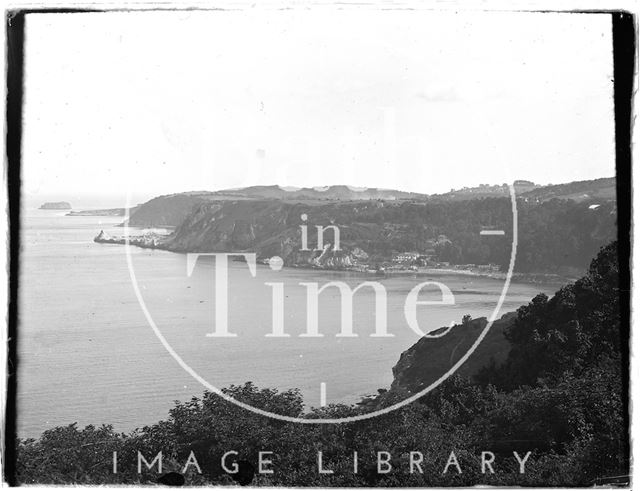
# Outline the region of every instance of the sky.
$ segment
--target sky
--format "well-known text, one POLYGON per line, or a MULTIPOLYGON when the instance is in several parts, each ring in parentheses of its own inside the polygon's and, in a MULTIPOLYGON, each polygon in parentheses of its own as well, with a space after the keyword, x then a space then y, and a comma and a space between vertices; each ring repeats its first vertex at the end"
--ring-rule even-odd
POLYGON ((129 191, 137 198, 190 190, 215 190, 262 184, 307 187, 341 184, 431 193, 484 183, 498 184, 524 178, 542 184, 615 176, 611 27, 610 15, 347 9, 321 7, 308 9, 173 12, 58 14, 29 14, 26 21, 25 100, 23 126, 23 190, 27 195, 63 199, 69 196, 120 196, 129 191))

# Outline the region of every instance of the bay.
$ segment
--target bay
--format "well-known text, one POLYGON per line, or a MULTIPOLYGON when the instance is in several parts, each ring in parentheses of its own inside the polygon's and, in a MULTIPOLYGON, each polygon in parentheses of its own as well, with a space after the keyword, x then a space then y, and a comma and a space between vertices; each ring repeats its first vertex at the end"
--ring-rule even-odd
MULTIPOLYGON (((192 276, 187 276, 186 255, 158 250, 131 248, 131 258, 141 297, 163 336, 183 361, 216 388, 252 381, 258 386, 282 389, 299 388, 308 407, 320 405, 320 385, 325 383, 327 403, 351 403, 392 383, 392 369, 401 354, 420 338, 404 319, 404 303, 409 290, 428 279, 445 284, 455 296, 455 305, 418 306, 417 320, 424 331, 461 321, 462 315, 490 316, 503 289, 504 281, 458 274, 421 276, 407 275, 381 277, 352 273, 284 268, 278 272, 259 264, 254 278, 245 263, 230 262, 228 281, 229 329, 236 338, 214 338, 205 336, 214 330, 214 263, 212 258, 199 258, 192 276), (319 331, 324 337, 301 338, 307 327, 306 288, 299 283, 317 282, 319 286, 341 280, 353 288, 365 281, 379 281, 386 289, 388 330, 394 337, 374 338, 375 302, 372 291, 364 288, 354 296, 353 338, 335 337, 340 331, 342 309, 338 289, 329 288, 319 296, 319 331), (283 283, 284 293, 284 325, 288 338, 264 336, 272 330, 272 288, 264 283, 283 283)), ((134 290, 124 246, 93 243, 93 237, 102 229, 111 234, 122 235, 121 217, 67 217, 64 212, 27 208, 23 212, 18 345, 18 436, 31 438, 56 425, 110 424, 124 432, 165 418, 175 399, 183 401, 202 394, 204 387, 189 375, 166 350, 149 326, 134 290)), ((515 310, 541 291, 552 295, 561 285, 511 284, 500 313, 515 310)), ((426 287, 420 300, 440 298, 438 288, 426 287)))

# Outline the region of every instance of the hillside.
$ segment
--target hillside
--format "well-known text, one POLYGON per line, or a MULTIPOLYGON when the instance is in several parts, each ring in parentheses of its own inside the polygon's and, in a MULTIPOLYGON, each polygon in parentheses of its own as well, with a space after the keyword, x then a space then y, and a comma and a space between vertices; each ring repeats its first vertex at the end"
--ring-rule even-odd
POLYGON ((553 185, 536 188, 521 194, 522 198, 544 201, 556 198, 559 199, 568 199, 580 202, 590 200, 616 200, 616 181, 615 177, 583 181, 579 181, 563 184, 553 185))
MULTIPOLYGON (((568 199, 579 202, 590 200, 616 200, 616 184, 615 177, 611 177, 545 186, 522 180, 514 181, 514 187, 517 197, 535 201, 545 201, 553 199, 568 199)), ((476 187, 467 187, 459 189, 453 189, 447 193, 431 196, 432 199, 452 201, 458 201, 491 197, 506 197, 510 195, 507 184, 498 185, 482 184, 476 187)))
MULTIPOLYGON (((560 365, 579 371, 584 368, 575 358, 593 359, 608 350, 618 350, 621 342, 620 335, 617 243, 614 242, 602 248, 583 278, 562 287, 550 298, 540 293, 528 303, 496 320, 478 347, 457 371, 457 375, 474 379, 482 384, 491 384, 513 390, 520 385, 535 386, 541 375, 557 370, 560 365), (590 337, 594 342, 585 342, 590 337)), ((389 393, 416 393, 430 385, 451 368, 470 348, 487 324, 487 319, 483 317, 457 324, 445 335, 439 338, 423 337, 401 354, 397 363, 393 368, 393 379, 389 393)), ((388 397, 387 393, 377 403, 388 397)))
MULTIPOLYGON (((431 196, 431 198, 436 199, 450 201, 460 201, 472 199, 479 199, 489 197, 509 197, 510 193, 509 186, 505 183, 500 185, 481 184, 475 187, 466 187, 459 189, 451 189, 451 192, 431 196)), ((514 191, 518 197, 541 186, 532 182, 523 180, 516 180, 514 183, 514 191)))
MULTIPOLYGON (((362 201, 309 206, 304 204, 274 200, 261 201, 207 202, 197 205, 162 247, 177 252, 251 251, 257 253, 260 260, 276 255, 283 257, 286 266, 306 266, 373 269, 389 265, 395 253, 414 251, 425 256, 427 262, 458 264, 495 264, 505 271, 509 261, 511 245, 511 208, 509 198, 488 198, 474 201, 422 203, 362 201), (340 251, 301 251, 301 214, 307 214, 308 240, 310 250, 317 245, 316 225, 337 225, 340 230, 340 251), (479 235, 482 228, 496 228, 505 230, 505 237, 488 237, 479 235)), ((595 209, 576 202, 555 200, 541 203, 533 203, 519 200, 519 238, 515 270, 522 273, 547 272, 581 274, 600 247, 616 237, 616 219, 614 203, 606 203, 595 209)), ((327 246, 333 242, 333 231, 327 231, 323 242, 327 246)))

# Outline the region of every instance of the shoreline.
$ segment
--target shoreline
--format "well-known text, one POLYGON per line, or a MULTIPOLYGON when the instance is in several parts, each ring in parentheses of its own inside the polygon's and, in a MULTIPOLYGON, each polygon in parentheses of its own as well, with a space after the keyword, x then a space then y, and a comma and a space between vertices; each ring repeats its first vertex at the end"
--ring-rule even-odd
MULTIPOLYGON (((401 269, 378 271, 356 269, 321 267, 310 264, 296 264, 284 266, 285 268, 354 273, 369 277, 387 277, 412 275, 418 277, 437 275, 463 275, 472 277, 492 279, 506 281, 508 274, 502 271, 481 271, 469 269, 459 269, 454 267, 442 268, 420 268, 416 270, 401 269)), ((512 281, 521 283, 534 284, 568 283, 576 280, 576 278, 550 273, 539 272, 531 273, 514 272, 511 277, 512 281)), ((186 254, 188 251, 173 250, 167 247, 163 247, 162 239, 165 237, 160 234, 153 234, 145 236, 129 236, 129 244, 141 248, 163 250, 169 252, 186 254)), ((109 237, 102 231, 94 238, 94 242, 107 244, 124 245, 126 242, 124 237, 109 237)), ((265 259, 259 259, 258 264, 265 264, 265 259)), ((247 251, 238 251, 239 254, 247 251)))
MULTIPOLYGON (((419 277, 445 275, 463 275, 472 277, 485 278, 506 281, 508 274, 505 272, 490 272, 476 271, 467 269, 445 268, 424 268, 416 271, 410 270, 393 270, 381 272, 374 272, 351 269, 326 268, 311 266, 313 265, 300 265, 284 266, 295 269, 306 269, 322 271, 331 271, 353 273, 361 274, 365 276, 375 276, 379 277, 396 276, 407 276, 411 275, 419 277)), ((513 272, 511 281, 532 284, 570 283, 577 280, 577 278, 550 273, 537 272, 535 273, 529 273, 513 272)))

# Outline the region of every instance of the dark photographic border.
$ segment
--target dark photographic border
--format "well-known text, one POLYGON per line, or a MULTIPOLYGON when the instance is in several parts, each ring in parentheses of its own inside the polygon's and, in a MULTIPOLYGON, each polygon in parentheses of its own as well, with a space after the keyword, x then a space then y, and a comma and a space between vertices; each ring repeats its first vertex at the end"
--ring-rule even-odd
MULTIPOLYGON (((23 114, 25 15, 37 13, 77 13, 104 12, 108 10, 86 9, 22 9, 5 11, 6 43, 6 142, 9 252, 8 256, 7 353, 6 379, 7 385, 4 430, 3 475, 5 482, 12 486, 18 486, 16 468, 17 367, 19 362, 17 350, 19 313, 18 309, 20 237, 22 119, 23 114)), ((632 105, 636 48, 635 17, 632 13, 620 10, 556 11, 545 10, 544 13, 610 14, 612 19, 615 133, 616 189, 618 225, 618 249, 620 269, 621 338, 628 341, 622 345, 623 400, 629 409, 630 313, 631 281, 630 263, 631 251, 631 218, 632 174, 631 170, 632 120, 632 105)), ((628 462, 630 455, 630 437, 623 444, 628 462)), ((628 409, 624 414, 624 423, 629 428, 630 417, 628 409)))

